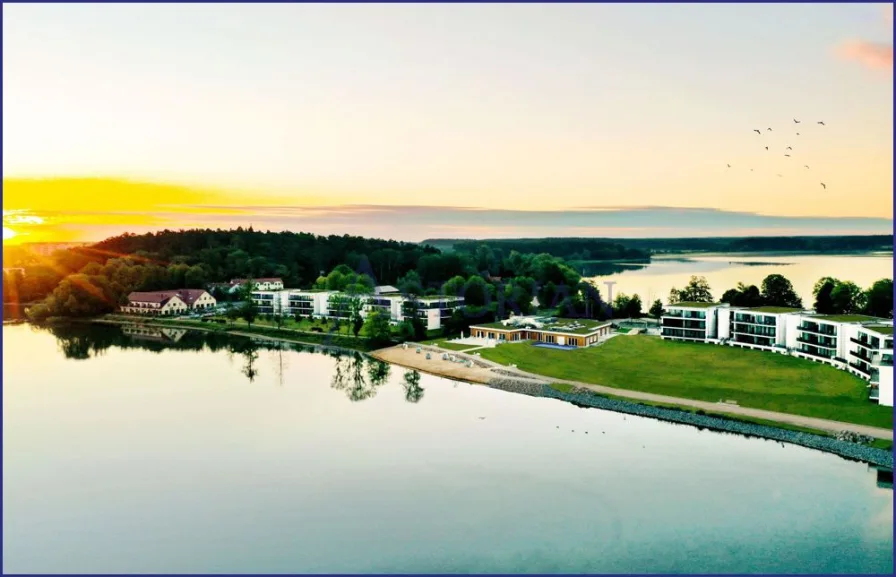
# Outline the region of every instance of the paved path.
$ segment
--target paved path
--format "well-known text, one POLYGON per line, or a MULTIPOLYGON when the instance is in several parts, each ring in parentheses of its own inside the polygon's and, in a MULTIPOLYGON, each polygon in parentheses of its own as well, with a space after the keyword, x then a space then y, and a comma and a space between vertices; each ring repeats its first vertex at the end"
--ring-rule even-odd
MULTIPOLYGON (((516 368, 503 365, 478 357, 454 351, 450 352, 455 355, 469 358, 486 365, 516 374, 521 377, 571 385, 618 397, 685 406, 712 412, 738 415, 831 432, 850 431, 871 437, 892 440, 894 436, 892 429, 874 427, 750 408, 716 402, 709 402, 668 396, 548 377, 527 372, 516 368)), ((482 382, 481 369, 476 372, 476 382, 482 382)), ((458 378, 463 378, 455 372, 451 376, 458 378)))

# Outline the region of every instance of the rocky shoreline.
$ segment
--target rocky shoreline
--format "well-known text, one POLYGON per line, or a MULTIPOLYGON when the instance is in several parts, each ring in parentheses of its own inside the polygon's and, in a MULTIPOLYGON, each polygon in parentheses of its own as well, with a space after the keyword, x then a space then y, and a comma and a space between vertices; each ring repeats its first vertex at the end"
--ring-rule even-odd
POLYGON ((545 383, 517 378, 497 378, 488 383, 489 387, 505 391, 533 396, 557 399, 583 407, 594 408, 635 415, 717 431, 784 442, 838 455, 843 458, 890 469, 893 469, 893 452, 871 447, 844 439, 788 430, 769 426, 700 414, 682 410, 658 407, 605 397, 584 389, 574 389, 569 392, 562 392, 545 383))

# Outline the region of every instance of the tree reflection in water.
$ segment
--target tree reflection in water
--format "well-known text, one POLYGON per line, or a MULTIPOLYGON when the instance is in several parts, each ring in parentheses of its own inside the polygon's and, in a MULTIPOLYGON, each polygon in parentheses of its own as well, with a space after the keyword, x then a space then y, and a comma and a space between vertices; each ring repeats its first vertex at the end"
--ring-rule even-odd
POLYGON ((354 402, 366 400, 376 395, 377 389, 387 381, 390 373, 390 368, 388 364, 373 358, 367 357, 357 352, 331 352, 330 356, 336 360, 331 384, 332 388, 344 391, 349 399, 354 402))
MULTIPOLYGON (((99 356, 112 347, 124 349, 139 349, 159 353, 166 350, 224 351, 231 357, 241 357, 243 362, 240 372, 252 383, 259 376, 258 359, 262 350, 272 351, 278 381, 282 386, 284 363, 283 349, 299 352, 314 352, 328 355, 335 360, 331 384, 332 388, 343 391, 353 403, 375 397, 378 389, 389 380, 392 365, 353 351, 328 349, 318 346, 262 340, 216 333, 178 329, 156 328, 137 325, 120 327, 84 324, 55 325, 47 329, 56 337, 61 352, 69 359, 81 360, 99 356)), ((402 383, 407 402, 416 403, 422 399, 425 390, 419 385, 421 375, 416 371, 406 371, 402 383)))
POLYGON ((408 402, 415 403, 419 402, 422 398, 425 391, 419 384, 421 376, 419 372, 415 370, 409 370, 404 373, 403 380, 403 386, 405 390, 405 397, 408 402))

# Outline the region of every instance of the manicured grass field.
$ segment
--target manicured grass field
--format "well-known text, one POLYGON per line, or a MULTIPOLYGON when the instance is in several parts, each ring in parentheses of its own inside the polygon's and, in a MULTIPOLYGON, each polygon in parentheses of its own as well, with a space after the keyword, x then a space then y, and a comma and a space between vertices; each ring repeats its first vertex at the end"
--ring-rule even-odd
POLYGON ((504 364, 515 364, 522 370, 550 377, 596 384, 605 386, 704 401, 734 400, 741 406, 873 426, 893 428, 893 408, 880 406, 868 400, 867 383, 847 373, 819 363, 777 354, 721 346, 664 341, 658 337, 619 335, 598 347, 564 351, 533 347, 530 343, 506 344, 480 351, 483 358, 504 364))

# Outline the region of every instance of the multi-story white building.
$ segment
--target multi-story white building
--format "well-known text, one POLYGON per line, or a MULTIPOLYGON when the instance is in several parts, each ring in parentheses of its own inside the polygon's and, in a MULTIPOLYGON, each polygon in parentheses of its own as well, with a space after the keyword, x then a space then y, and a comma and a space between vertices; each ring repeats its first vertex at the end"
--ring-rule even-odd
POLYGON ((718 327, 718 310, 728 306, 721 303, 710 303, 682 302, 668 306, 661 319, 662 335, 664 339, 705 342, 719 340, 718 327))
POLYGON ((330 291, 314 290, 286 289, 288 290, 255 290, 251 293, 253 302, 259 307, 259 311, 264 314, 274 314, 281 313, 292 316, 298 315, 303 316, 323 317, 328 316, 328 298, 331 293, 330 291))
POLYGON ((662 339, 722 344, 785 354, 827 364, 849 372, 870 382, 871 398, 886 406, 893 406, 893 321, 861 315, 823 315, 797 309, 778 307, 732 307, 725 303, 679 303, 669 306, 662 318, 662 339))
POLYGON ((423 321, 429 331, 441 328, 447 320, 451 318, 454 310, 463 306, 464 302, 463 297, 447 296, 435 296, 417 297, 414 301, 400 294, 383 294, 370 297, 366 305, 366 313, 378 311, 388 316, 392 322, 397 323, 406 320, 409 316, 416 302, 417 317, 423 321))
POLYGON ((893 324, 871 323, 860 325, 845 325, 844 338, 847 342, 848 349, 846 358, 848 366, 847 370, 860 377, 869 380, 872 385, 872 398, 877 393, 879 404, 887 406, 893 406, 893 324))
MULTIPOLYGON (((351 313, 351 298, 360 298, 361 318, 366 318, 372 311, 378 311, 386 315, 391 322, 398 323, 406 319, 412 306, 410 299, 400 294, 361 295, 354 297, 336 291, 288 289, 279 291, 257 290, 252 292, 252 298, 263 314, 281 313, 291 315, 338 318, 347 319, 351 313)), ((428 330, 440 329, 455 309, 462 306, 464 301, 463 297, 434 296, 417 298, 417 316, 425 323, 428 330)))
POLYGON ((787 321, 793 314, 801 312, 802 309, 778 307, 758 307, 754 308, 730 307, 723 307, 718 309, 718 332, 720 342, 731 346, 776 352, 786 353, 787 347, 786 337, 787 333, 787 321))

